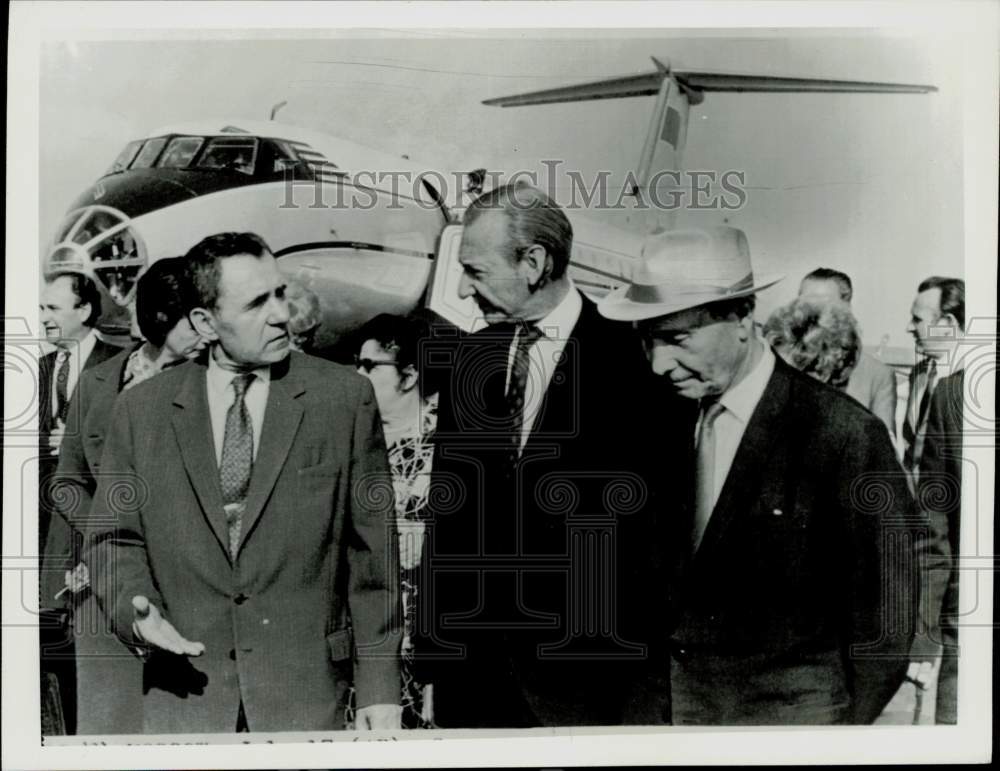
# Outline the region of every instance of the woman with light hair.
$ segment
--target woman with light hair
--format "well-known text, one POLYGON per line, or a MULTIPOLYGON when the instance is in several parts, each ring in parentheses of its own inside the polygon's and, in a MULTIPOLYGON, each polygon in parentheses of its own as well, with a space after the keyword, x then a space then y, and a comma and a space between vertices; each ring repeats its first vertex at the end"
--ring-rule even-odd
POLYGON ((847 303, 819 302, 801 297, 773 312, 763 327, 763 335, 787 363, 821 381, 844 390, 860 356, 861 344, 857 323, 847 303))

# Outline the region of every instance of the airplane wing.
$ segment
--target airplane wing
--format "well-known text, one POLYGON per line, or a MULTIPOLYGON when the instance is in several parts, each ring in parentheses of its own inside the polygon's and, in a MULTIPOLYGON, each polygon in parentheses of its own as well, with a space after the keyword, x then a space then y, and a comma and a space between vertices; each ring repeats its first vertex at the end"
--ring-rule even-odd
POLYGON ((631 76, 619 77, 570 86, 549 89, 484 100, 482 104, 505 107, 656 95, 664 78, 672 76, 697 104, 702 92, 833 92, 856 93, 925 93, 937 91, 935 86, 877 82, 764 76, 672 70, 655 59, 658 69, 653 72, 631 76))

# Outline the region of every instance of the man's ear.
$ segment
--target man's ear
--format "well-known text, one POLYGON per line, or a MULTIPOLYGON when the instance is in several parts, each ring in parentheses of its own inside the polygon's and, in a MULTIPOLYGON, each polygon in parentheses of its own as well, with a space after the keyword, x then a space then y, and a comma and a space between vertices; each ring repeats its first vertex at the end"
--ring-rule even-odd
POLYGON ((539 286, 551 271, 550 264, 551 259, 545 248, 538 244, 534 244, 523 252, 521 261, 525 269, 525 276, 531 289, 539 286))
POLYGON ((400 377, 399 390, 403 392, 407 392, 411 390, 417 385, 419 378, 419 374, 414 365, 410 364, 400 370, 400 377))
POLYGON ((195 331, 205 339, 210 342, 218 340, 218 335, 215 328, 215 322, 213 314, 208 310, 204 308, 198 307, 189 312, 189 319, 195 331))

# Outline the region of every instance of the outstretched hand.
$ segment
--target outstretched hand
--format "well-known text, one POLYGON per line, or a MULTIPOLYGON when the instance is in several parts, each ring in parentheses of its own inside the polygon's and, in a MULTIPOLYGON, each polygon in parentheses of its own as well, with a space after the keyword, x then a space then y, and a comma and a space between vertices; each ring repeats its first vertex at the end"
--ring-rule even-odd
POLYGON ((359 731, 380 730, 397 730, 401 728, 401 719, 402 709, 399 705, 387 704, 376 704, 356 710, 355 730, 359 731))
POLYGON ((166 620, 161 615, 159 609, 144 596, 138 594, 131 599, 134 611, 133 631, 137 637, 147 645, 180 655, 199 656, 204 652, 205 646, 200 642, 191 642, 186 639, 166 620))

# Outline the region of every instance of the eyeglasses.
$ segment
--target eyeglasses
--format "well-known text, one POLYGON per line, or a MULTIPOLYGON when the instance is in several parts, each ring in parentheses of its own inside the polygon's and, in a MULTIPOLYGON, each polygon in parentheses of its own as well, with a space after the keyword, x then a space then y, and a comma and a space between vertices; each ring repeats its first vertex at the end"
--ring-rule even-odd
POLYGON ((371 373, 373 369, 379 366, 397 366, 397 362, 393 360, 379 360, 368 358, 362 358, 355 355, 354 358, 354 362, 355 366, 362 369, 367 373, 371 373))

